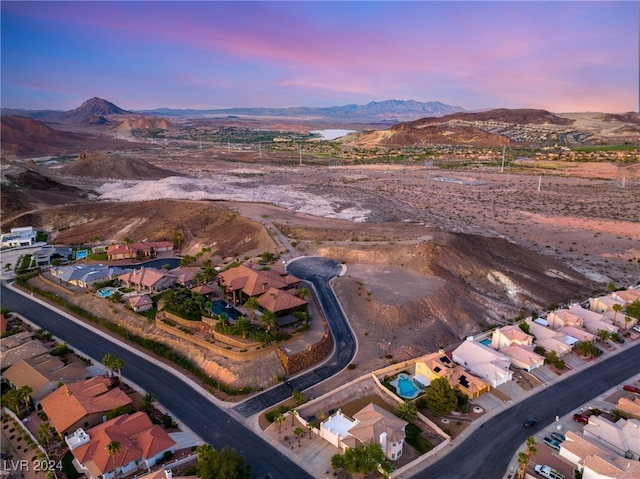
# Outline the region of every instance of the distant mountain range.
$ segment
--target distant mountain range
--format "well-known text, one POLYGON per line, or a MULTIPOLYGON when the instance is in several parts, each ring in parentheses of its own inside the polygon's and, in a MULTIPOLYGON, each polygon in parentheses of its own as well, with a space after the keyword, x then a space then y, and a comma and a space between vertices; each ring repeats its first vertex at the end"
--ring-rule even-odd
POLYGON ((389 100, 380 102, 373 102, 363 105, 352 104, 340 106, 324 107, 259 108, 234 108, 201 110, 164 108, 140 111, 139 113, 162 116, 191 118, 237 116, 244 117, 291 118, 317 120, 321 119, 350 122, 382 122, 395 123, 425 117, 436 117, 459 112, 465 112, 465 108, 445 104, 437 101, 433 102, 423 102, 412 100, 389 100))
POLYGON ((52 123, 78 123, 98 125, 108 122, 108 118, 113 115, 134 115, 157 116, 173 118, 197 118, 216 117, 221 118, 233 116, 259 118, 290 118, 302 120, 322 120, 369 123, 373 122, 394 123, 426 117, 437 117, 449 114, 466 111, 463 107, 449 105, 439 102, 421 102, 413 100, 391 100, 379 102, 371 102, 365 105, 354 104, 321 108, 314 107, 262 108, 188 109, 179 109, 163 108, 135 111, 127 111, 105 100, 94 97, 75 109, 66 112, 43 110, 2 109, 2 115, 13 115, 24 116, 52 123))

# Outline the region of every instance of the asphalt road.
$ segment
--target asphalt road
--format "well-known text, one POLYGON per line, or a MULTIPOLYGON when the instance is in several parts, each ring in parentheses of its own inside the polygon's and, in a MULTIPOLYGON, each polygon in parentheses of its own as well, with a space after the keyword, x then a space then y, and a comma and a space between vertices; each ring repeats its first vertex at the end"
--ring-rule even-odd
MULTIPOLYGON (((578 408, 590 399, 599 395, 640 372, 640 342, 614 355, 599 359, 589 368, 565 378, 507 409, 481 426, 442 459, 419 472, 415 469, 408 475, 401 477, 430 478, 503 478, 511 459, 526 439, 554 422, 556 416, 563 416, 578 408), (523 423, 528 417, 535 417, 539 422, 530 429, 524 428, 523 423)), ((541 444, 537 447, 547 447, 541 444)))
POLYGON ((329 285, 329 280, 341 273, 341 266, 338 262, 319 257, 304 257, 291 262, 287 267, 287 272, 312 284, 319 302, 324 312, 334 339, 334 347, 331 355, 323 364, 311 371, 297 376, 276 387, 268 390, 243 402, 233 409, 242 416, 248 417, 289 398, 294 390, 302 391, 331 377, 346 367, 355 356, 357 345, 355 338, 346 318, 333 291, 329 285))
POLYGON ((2 284, 0 288, 2 306, 22 315, 80 351, 98 360, 109 352, 123 359, 125 363, 121 373, 127 380, 154 394, 158 401, 168 408, 172 415, 185 424, 206 442, 217 448, 232 447, 242 455, 251 468, 251 478, 311 478, 309 474, 223 409, 218 408, 210 401, 208 393, 198 391, 186 383, 179 377, 166 370, 159 361, 148 360, 113 342, 107 334, 94 332, 81 326, 50 309, 14 291, 2 284))

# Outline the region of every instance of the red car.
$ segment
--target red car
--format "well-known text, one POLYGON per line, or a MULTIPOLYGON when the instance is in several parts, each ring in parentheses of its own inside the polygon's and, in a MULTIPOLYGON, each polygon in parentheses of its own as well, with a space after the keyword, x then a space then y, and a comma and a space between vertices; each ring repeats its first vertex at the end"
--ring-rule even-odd
POLYGON ((582 414, 576 413, 573 416, 573 420, 584 424, 588 424, 589 420, 588 416, 582 414))
POLYGON ((629 391, 638 394, 640 394, 640 388, 636 386, 632 385, 624 385, 623 388, 625 391, 629 391))

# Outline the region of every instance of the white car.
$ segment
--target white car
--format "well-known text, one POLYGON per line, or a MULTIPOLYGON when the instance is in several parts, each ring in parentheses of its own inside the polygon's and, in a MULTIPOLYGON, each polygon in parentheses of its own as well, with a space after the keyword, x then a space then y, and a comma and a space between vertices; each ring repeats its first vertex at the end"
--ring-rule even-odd
POLYGON ((640 333, 640 324, 636 325, 632 328, 632 329, 637 332, 640 333))

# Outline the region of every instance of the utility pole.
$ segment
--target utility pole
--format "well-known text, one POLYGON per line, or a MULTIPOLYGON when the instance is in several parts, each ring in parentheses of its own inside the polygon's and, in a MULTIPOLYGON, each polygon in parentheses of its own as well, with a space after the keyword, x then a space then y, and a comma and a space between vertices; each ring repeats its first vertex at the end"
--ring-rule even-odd
POLYGON ((541 190, 541 180, 542 176, 540 174, 539 178, 538 187, 537 192, 538 190, 538 194, 541 190))
POLYGON ((299 165, 302 166, 302 152, 301 145, 299 145, 299 165))
POLYGON ((504 170, 505 154, 505 146, 503 146, 502 162, 501 167, 501 174, 504 170))

